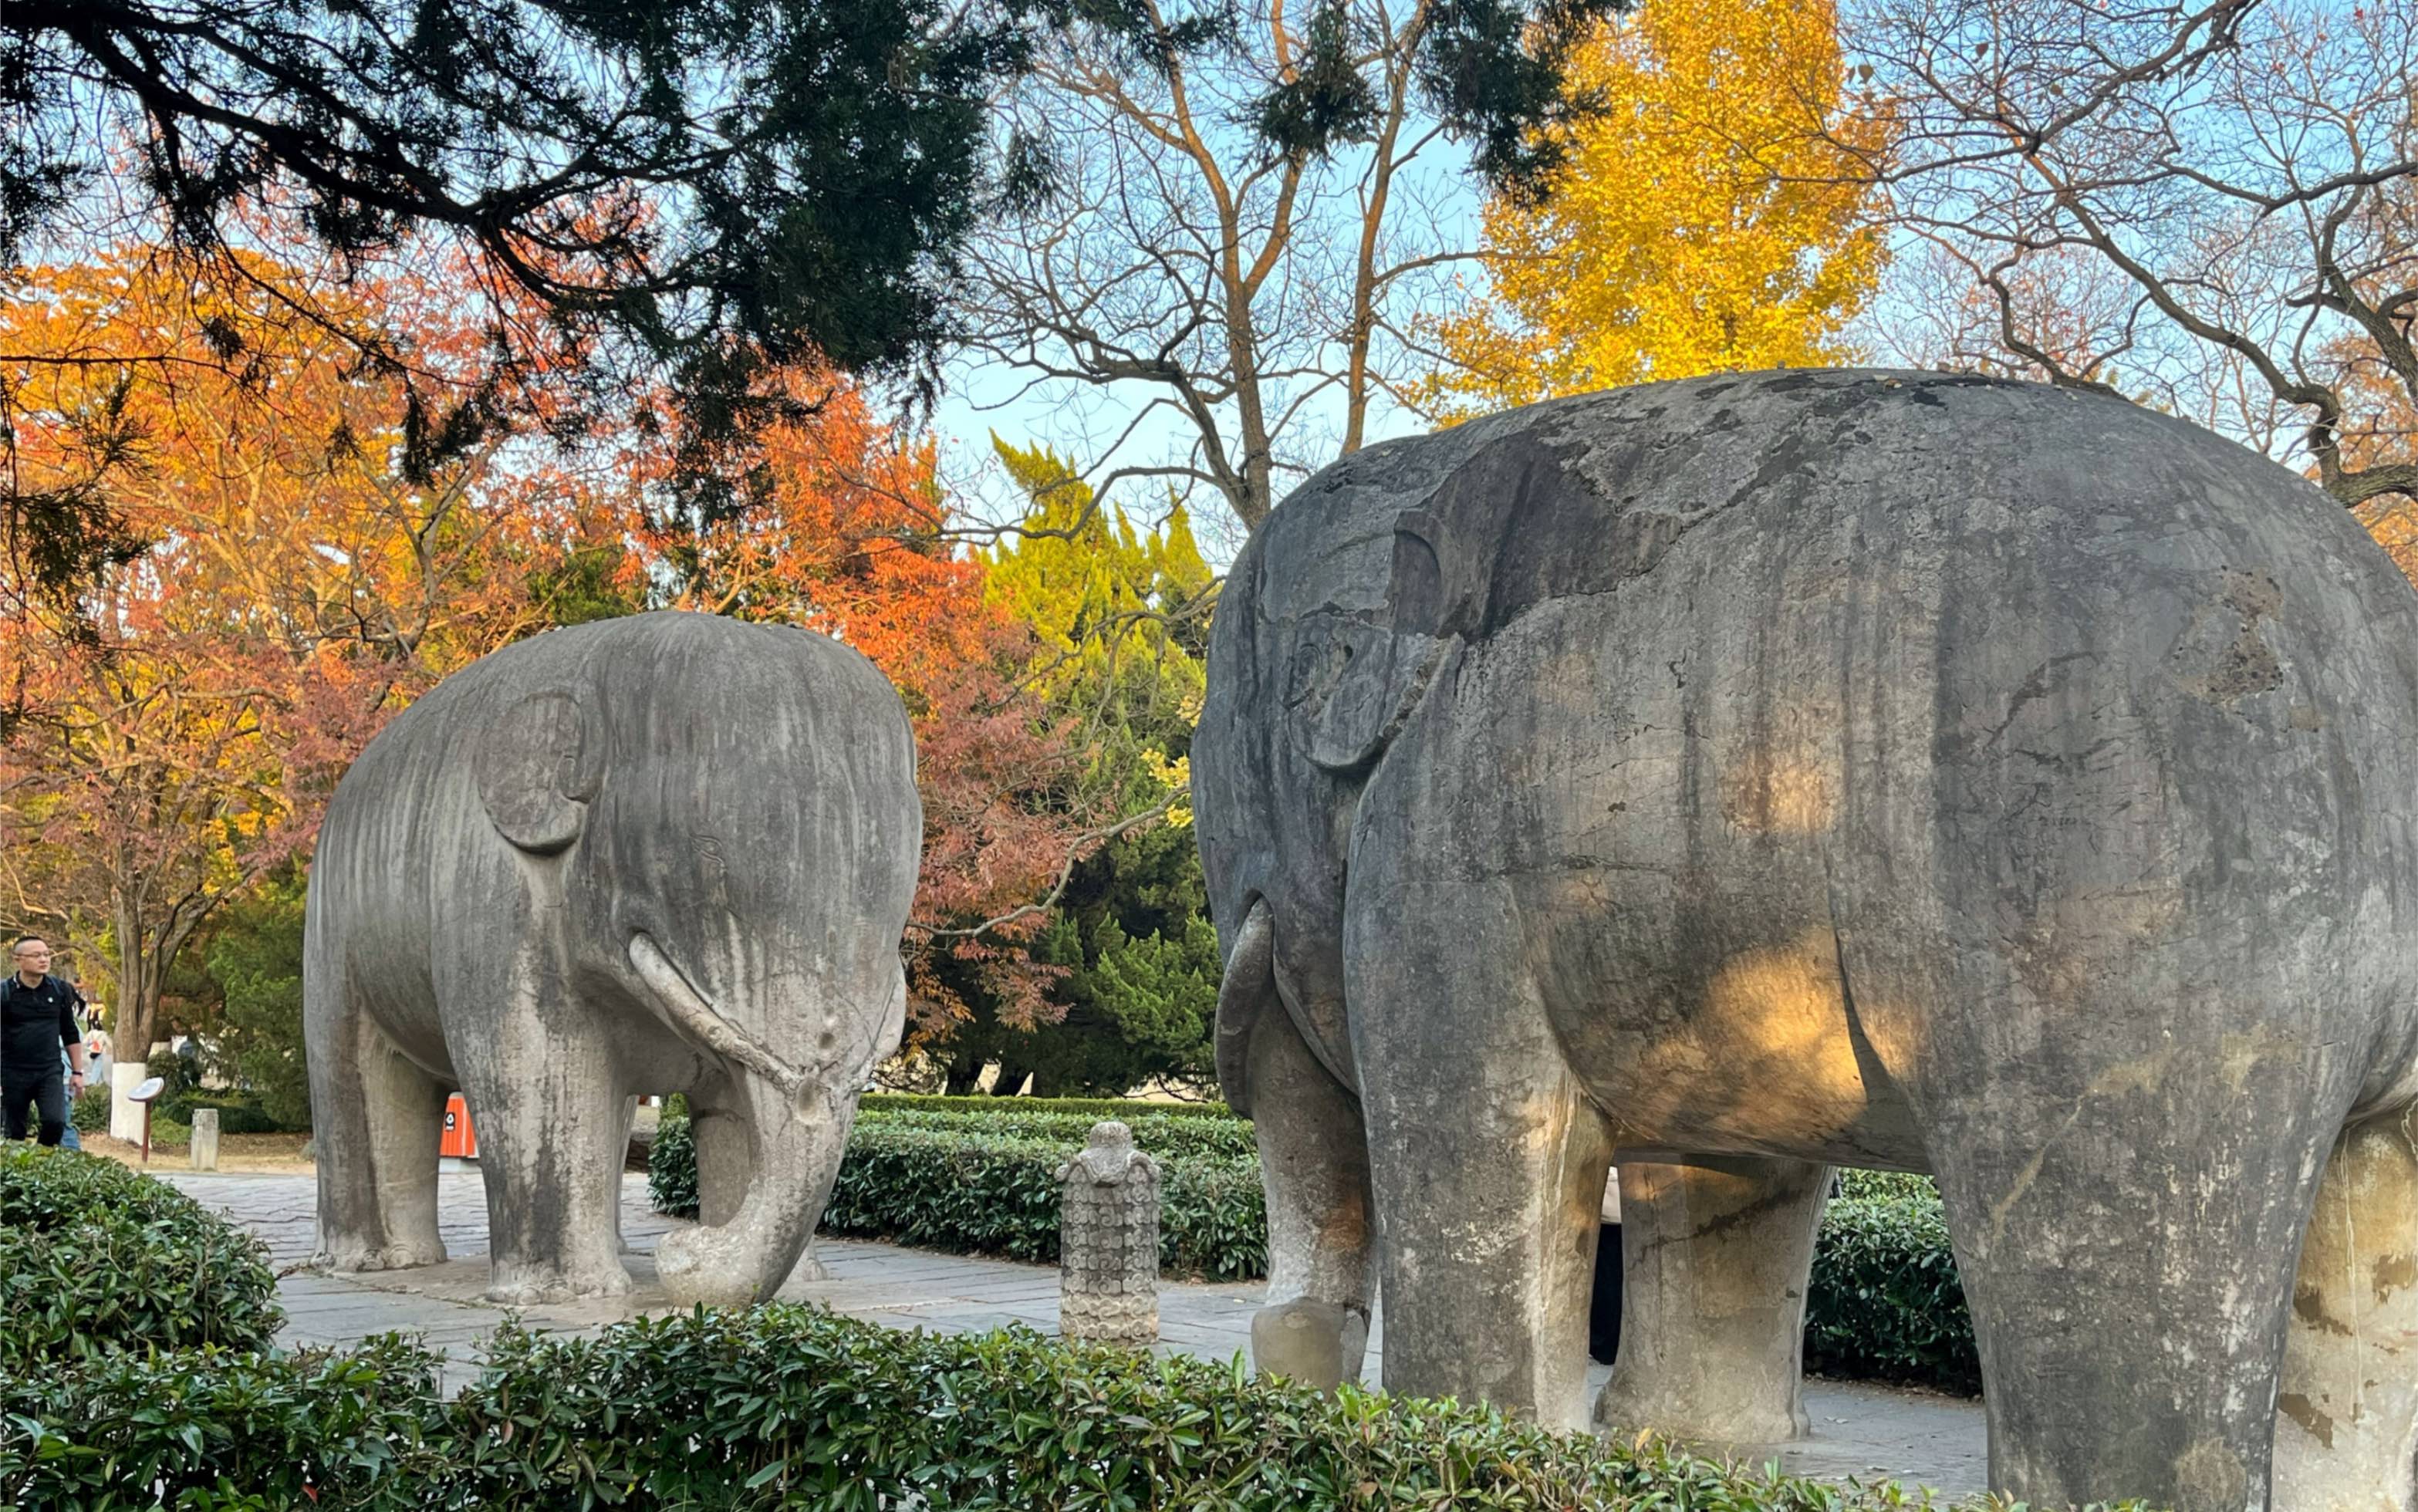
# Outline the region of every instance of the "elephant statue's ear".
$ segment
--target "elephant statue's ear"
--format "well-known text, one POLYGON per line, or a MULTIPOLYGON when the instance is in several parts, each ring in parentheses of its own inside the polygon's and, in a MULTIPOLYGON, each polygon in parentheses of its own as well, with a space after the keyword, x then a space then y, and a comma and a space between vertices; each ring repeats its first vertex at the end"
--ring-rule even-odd
POLYGON ((1408 718, 1441 661, 1456 618, 1446 552, 1439 548, 1439 524, 1425 512, 1413 511, 1397 518, 1388 593, 1383 615, 1376 619, 1335 618, 1324 634, 1303 637, 1288 696, 1311 761, 1335 771, 1353 771, 1374 759, 1408 718))
POLYGON ((560 852, 580 836, 588 802, 599 789, 604 745, 594 720, 573 693, 556 688, 497 704, 489 715, 475 752, 474 766, 481 797, 496 831, 520 849, 542 856, 560 852))

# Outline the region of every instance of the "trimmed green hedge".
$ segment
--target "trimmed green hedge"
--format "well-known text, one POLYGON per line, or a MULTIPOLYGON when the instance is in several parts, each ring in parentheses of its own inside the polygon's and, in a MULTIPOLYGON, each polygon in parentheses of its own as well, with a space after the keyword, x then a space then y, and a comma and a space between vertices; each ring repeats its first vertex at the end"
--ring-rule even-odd
POLYGON ((159 1120, 166 1120, 190 1129, 195 1109, 215 1108, 220 1112, 221 1134, 268 1134, 283 1132, 283 1126, 253 1099, 245 1096, 196 1092, 160 1104, 155 1112, 155 1143, 159 1120))
MULTIPOLYGON (((984 1135, 887 1128, 869 1122, 853 1131, 820 1230, 836 1235, 882 1238, 935 1248, 974 1251, 1044 1264, 1058 1260, 1061 1193, 1055 1173, 1076 1146, 984 1135)), ((1171 1273, 1234 1280, 1266 1274, 1264 1207, 1256 1158, 1200 1158, 1162 1164, 1161 1260, 1171 1273)))
POLYGON ((360 1355, 276 1358, 194 1353, 110 1359, 0 1381, 0 1504, 117 1512, 164 1505, 190 1512, 321 1505, 353 1509, 678 1507, 740 1512, 776 1508, 1080 1509, 1089 1512, 1494 1509, 1498 1512, 1865 1512, 1932 1505, 1917 1492, 1859 1489, 1729 1469, 1662 1447, 1553 1433, 1480 1407, 1258 1382, 1234 1365, 1070 1348, 1022 1331, 964 1337, 899 1333, 804 1307, 775 1306, 627 1321, 589 1339, 500 1330, 479 1380, 451 1402, 438 1395, 432 1355, 400 1340, 373 1341, 360 1355))
POLYGON ((38 1365, 47 1369, 73 1357, 210 1344, 235 1350, 266 1350, 283 1316, 274 1302, 275 1279, 263 1245, 165 1184, 105 1159, 70 1152, 22 1147, 0 1153, 0 1372, 38 1365))
MULTIPOLYGON (((952 1134, 971 1132, 1080 1148, 1100 1118, 1089 1113, 1029 1112, 1010 1107, 989 1115, 881 1108, 860 1113, 858 1126, 952 1134)), ((1138 1115, 1125 1119, 1138 1147, 1156 1156, 1236 1158, 1255 1156, 1257 1149, 1253 1125, 1238 1119, 1138 1115)))
POLYGON ((1832 1376, 1912 1382, 1970 1395, 1982 1392, 1982 1377, 1970 1319, 1952 1256, 1943 1209, 1936 1195, 1833 1199, 1821 1228, 1807 1299, 1804 1352, 1806 1367, 1832 1376))
MULTIPOLYGON (((1061 1193, 1054 1172, 1082 1142, 1095 1119, 1064 1113, 972 1119, 884 1108, 860 1115, 821 1223, 820 1231, 1047 1263, 1057 1260, 1061 1193)), ((1145 1119, 1133 1123, 1137 1145, 1162 1160, 1162 1265, 1171 1273, 1236 1279, 1264 1275, 1266 1245, 1264 1210, 1249 1124, 1239 1120, 1145 1119)), ((698 1213, 696 1158, 689 1122, 674 1111, 663 1118, 649 1152, 650 1199, 657 1211, 690 1218, 698 1213)))
POLYGON ((1840 1197, 1852 1199, 1917 1199, 1937 1201, 1937 1187, 1931 1177, 1909 1173, 1841 1168, 1836 1173, 1840 1197))
POLYGON ((145 1512, 167 1506, 185 1512, 287 1512, 291 1508, 439 1506, 449 1459, 438 1416, 438 1357, 400 1336, 366 1340, 357 1352, 285 1356, 199 1351, 106 1356, 69 1368, 29 1372, 0 1382, 0 1505, 66 1509, 69 1512, 145 1512))
POLYGON ((918 1111, 987 1118, 998 1113, 1081 1115, 1093 1121, 1143 1117, 1189 1117, 1244 1121, 1224 1102, 1188 1103, 1119 1099, 997 1097, 869 1093, 861 1098, 861 1111, 918 1111))
MULTIPOLYGON (((1089 1132, 1090 1116, 1028 1112, 1029 1099, 952 1099, 998 1112, 869 1111, 859 1118, 821 1224, 822 1232, 1045 1263, 1057 1260, 1060 1194, 1054 1172, 1089 1132)), ((1978 1356, 1936 1188, 1927 1176, 1844 1170, 1819 1236, 1809 1290, 1804 1355, 1807 1368, 1840 1378, 1905 1382, 1973 1396, 1981 1390, 1978 1356)), ((1133 1123, 1138 1144, 1162 1159, 1162 1268, 1172 1274, 1244 1280, 1266 1274, 1265 1207, 1247 1122, 1141 1117, 1133 1123)), ((650 1153, 650 1189, 657 1210, 681 1216, 696 1214, 695 1157, 684 1119, 666 1117, 650 1153)))

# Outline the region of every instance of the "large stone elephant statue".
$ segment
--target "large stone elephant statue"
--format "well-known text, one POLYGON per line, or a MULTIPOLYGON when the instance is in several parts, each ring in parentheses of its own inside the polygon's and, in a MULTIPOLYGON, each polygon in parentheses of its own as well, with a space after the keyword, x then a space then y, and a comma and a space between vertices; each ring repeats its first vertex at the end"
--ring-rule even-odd
POLYGON ((473 1111, 488 1202, 494 1299, 521 1303, 627 1289, 617 1234, 620 1176, 635 1094, 685 1092, 694 1116, 703 1226, 666 1236, 655 1255, 662 1284, 679 1301, 742 1302, 770 1296, 799 1261, 825 1203, 869 1068, 899 1042, 906 1000, 898 945, 916 876, 922 828, 911 726, 895 692, 861 654, 821 635, 702 614, 655 613, 559 631, 501 649, 449 678, 379 733, 337 787, 320 836, 307 899, 304 1012, 315 1123, 320 1257, 334 1269, 381 1270, 441 1261, 436 1185, 442 1106, 458 1088, 473 1111))
POLYGON ((2039 1506, 2129 1496, 2191 1512, 2410 1506, 2418 1414, 2418 595, 2338 505, 2235 444, 2118 400, 1970 376, 1816 370, 1668 383, 1538 405, 1357 453, 1306 482, 1240 554, 1218 611, 1192 766, 1199 842, 1228 961, 1217 1028, 1220 1080, 1256 1117, 1270 1209, 1273 1283, 1254 1335, 1263 1355, 1356 1371, 1374 1278, 1385 1306, 1384 1384, 1581 1422, 1591 1256, 1607 1166, 1621 1162, 1630 1299, 1599 1421, 1756 1439, 1790 1428, 1805 1269, 1831 1165, 1933 1172, 1942 1192, 1984 1366, 1993 1484, 2039 1506))

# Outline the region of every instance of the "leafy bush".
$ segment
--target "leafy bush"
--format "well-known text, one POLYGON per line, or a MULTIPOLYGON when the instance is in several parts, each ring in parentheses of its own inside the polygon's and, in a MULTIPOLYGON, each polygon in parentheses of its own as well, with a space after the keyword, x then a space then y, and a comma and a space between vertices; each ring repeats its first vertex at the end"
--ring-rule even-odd
POLYGON ((80 1134, 107 1133, 110 1121, 111 1089, 103 1083, 89 1086, 74 1099, 70 1109, 71 1123, 80 1134))
MULTIPOLYGON (((994 1137, 1029 1139, 1074 1148, 1082 1146, 1100 1116, 1085 1113, 1022 1113, 1012 1108, 984 1115, 878 1108, 860 1113, 857 1127, 950 1133, 978 1132, 994 1137)), ((1253 1125, 1236 1119, 1191 1118, 1147 1114, 1123 1119, 1132 1132, 1138 1147, 1155 1155, 1180 1158, 1202 1155, 1224 1157, 1248 1156, 1257 1153, 1253 1125)))
POLYGON ((164 1105, 201 1091, 200 1069, 197 1059, 178 1054, 171 1050, 164 1050, 149 1058, 145 1065, 146 1076, 160 1078, 163 1083, 161 1091, 154 1100, 155 1104, 164 1105))
POLYGON ((931 1508, 1091 1508, 1113 1512, 1215 1506, 1224 1512, 1485 1507, 1506 1512, 1663 1507, 1700 1512, 1865 1512, 1931 1505, 1920 1493, 1858 1489, 1728 1469, 1651 1442, 1621 1443, 1552 1432, 1477 1406, 1258 1382, 1233 1366, 1068 1347, 1022 1331, 963 1337, 901 1333, 794 1306, 636 1319, 585 1339, 503 1328, 489 1342, 484 1371, 454 1400, 440 1397, 432 1354, 397 1339, 374 1340, 358 1355, 280 1358, 194 1352, 109 1359, 0 1382, 0 1504, 119 1512, 165 1505, 194 1512, 315 1505, 379 1512, 463 1507, 931 1508))
POLYGON ((158 1120, 163 1119, 189 1129, 194 1110, 212 1107, 219 1111, 221 1134, 267 1134, 283 1132, 283 1126, 257 1101, 238 1096, 195 1092, 171 1100, 163 1098, 155 1109, 155 1143, 160 1142, 158 1120))
POLYGON ((211 1512, 320 1507, 403 1506, 443 1483, 444 1447, 423 1438, 436 1413, 436 1357, 397 1337, 367 1340, 357 1353, 276 1357, 210 1350, 106 1356, 70 1368, 29 1371, 0 1379, 0 1505, 125 1512, 165 1506, 211 1512))
POLYGON ((805 1308, 775 1306, 631 1321, 590 1340, 503 1332, 491 1342, 488 1370, 449 1411, 452 1441, 465 1450, 451 1492, 469 1504, 747 1507, 1154 1508, 1212 1505, 1238 1512, 1453 1506, 1531 1509, 1664 1504, 1718 1512, 1824 1511, 1881 1504, 1832 1488, 1733 1472, 1655 1446, 1633 1448, 1510 1421, 1486 1408, 1255 1383, 1241 1367, 1067 1348, 1021 1331, 961 1338, 896 1332, 805 1308))
POLYGON ((676 1111, 672 1104, 667 1101, 649 1148, 649 1185, 650 1204, 658 1212, 681 1217, 695 1218, 699 1211, 697 1167, 692 1129, 683 1105, 676 1111))
POLYGON ((1943 1211, 1936 1196, 1841 1199, 1831 1201, 1819 1234, 1807 1302, 1804 1355, 1806 1367, 1832 1376, 1909 1382, 1972 1395, 1981 1392, 1981 1375, 1970 1320, 1951 1253, 1943 1211))
POLYGON ((1043 1113, 1079 1114, 1094 1120, 1162 1116, 1240 1120, 1231 1107, 1222 1102, 1187 1103, 1118 1099, 965 1096, 868 1093, 861 1101, 861 1112, 916 1111, 986 1117, 1004 1112, 1020 1116, 1043 1113))
MULTIPOLYGON (((1075 1146, 984 1135, 886 1128, 868 1123, 854 1131, 822 1221, 823 1231, 1047 1263, 1058 1259, 1060 1188, 1055 1173, 1075 1146)), ((1171 1160, 1162 1167, 1161 1263, 1166 1271, 1232 1279, 1265 1274, 1265 1219, 1255 1158, 1171 1160)))
MULTIPOLYGON (((914 1099, 912 1103, 984 1104, 1001 1112, 931 1111, 887 1099, 859 1118, 820 1226, 823 1232, 1044 1263, 1057 1260, 1060 1190, 1053 1172, 1086 1136, 1094 1115, 1024 1111, 1041 1099, 914 1099)), ((1844 1170, 1844 1196, 1829 1203, 1809 1285, 1804 1358, 1809 1368, 1842 1378, 1906 1382, 1969 1395, 1980 1392, 1978 1358, 1936 1191, 1928 1177, 1844 1170)), ((1138 1145, 1162 1158, 1162 1268, 1171 1273, 1242 1280, 1265 1275, 1266 1219, 1250 1125, 1240 1120, 1143 1116, 1132 1121, 1138 1145)), ((650 1191, 658 1211, 693 1218, 697 1212, 695 1156, 685 1120, 666 1114, 650 1155, 650 1191)))
POLYGON ((170 1187, 112 1162, 69 1152, 21 1147, 0 1154, 0 1375, 38 1361, 52 1366, 71 1357, 207 1344, 239 1350, 266 1350, 283 1317, 274 1303, 275 1281, 261 1244, 170 1187))
POLYGON ((1855 1199, 1913 1199, 1937 1200, 1938 1193, 1933 1179, 1927 1176, 1899 1172, 1842 1168, 1837 1173, 1840 1198, 1855 1199))

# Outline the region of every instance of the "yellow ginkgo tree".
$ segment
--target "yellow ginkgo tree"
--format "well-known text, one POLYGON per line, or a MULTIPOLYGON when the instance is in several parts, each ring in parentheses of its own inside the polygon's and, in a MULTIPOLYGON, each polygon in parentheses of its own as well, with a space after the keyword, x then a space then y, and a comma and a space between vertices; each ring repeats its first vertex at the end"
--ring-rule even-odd
POLYGON ((1483 251, 1491 289, 1465 311, 1431 321, 1428 331, 1443 359, 1421 397, 1442 418, 1453 419, 1566 393, 1713 372, 1830 362, 1852 357, 1841 333, 1873 291, 1887 251, 1872 214, 1875 169, 1888 149, 1887 114, 1853 92, 1829 0, 1693 0, 1688 4, 1648 3, 1603 23, 1573 68, 1574 84, 1597 92, 1604 108, 1579 127, 1565 161, 1535 198, 1492 198, 1483 209, 1483 251))

